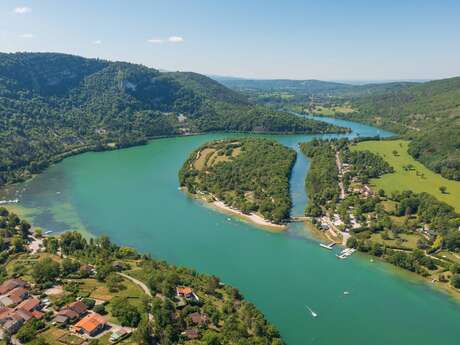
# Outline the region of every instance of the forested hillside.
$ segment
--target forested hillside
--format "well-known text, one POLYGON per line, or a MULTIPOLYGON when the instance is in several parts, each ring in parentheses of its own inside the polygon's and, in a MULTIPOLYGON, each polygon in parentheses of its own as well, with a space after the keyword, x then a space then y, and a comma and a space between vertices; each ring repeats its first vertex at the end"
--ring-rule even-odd
POLYGON ((296 157, 295 151, 272 140, 253 138, 242 138, 207 143, 191 154, 189 158, 184 164, 179 174, 180 185, 187 188, 190 193, 205 193, 244 213, 249 214, 254 212, 275 223, 280 223, 288 218, 291 205, 289 194, 289 176, 296 157))
POLYGON ((353 99, 353 106, 357 112, 345 115, 349 118, 372 123, 405 134, 412 139, 409 148, 409 152, 428 167, 436 172, 440 173, 447 178, 460 180, 460 77, 458 77, 413 85, 402 89, 398 88, 387 93, 353 99))
POLYGON ((83 151, 121 147, 143 143, 152 136, 184 134, 209 131, 308 132, 340 131, 341 129, 324 123, 303 119, 290 114, 252 105, 246 97, 204 76, 193 73, 163 73, 145 66, 119 62, 112 62, 54 53, 17 53, 13 54, 0 54, 0 184, 26 178, 67 155, 83 151))

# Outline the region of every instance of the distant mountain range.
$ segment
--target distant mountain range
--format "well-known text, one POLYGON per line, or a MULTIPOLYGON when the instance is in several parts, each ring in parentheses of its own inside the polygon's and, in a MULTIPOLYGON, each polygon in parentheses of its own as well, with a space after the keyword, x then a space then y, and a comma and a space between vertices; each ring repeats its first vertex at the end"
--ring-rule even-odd
POLYGON ((400 81, 376 83, 348 83, 342 82, 324 81, 311 79, 311 80, 270 79, 251 79, 214 76, 212 78, 226 86, 234 90, 244 92, 279 91, 286 91, 305 96, 312 95, 319 95, 352 96, 359 96, 367 94, 381 93, 403 87, 416 84, 415 82, 405 81, 400 81))

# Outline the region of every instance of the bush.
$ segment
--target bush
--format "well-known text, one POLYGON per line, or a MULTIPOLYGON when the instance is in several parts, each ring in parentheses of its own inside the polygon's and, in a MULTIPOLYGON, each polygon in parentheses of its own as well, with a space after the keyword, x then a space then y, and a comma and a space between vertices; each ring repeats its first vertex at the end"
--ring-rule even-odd
POLYGON ((94 306, 93 311, 97 313, 102 315, 106 315, 107 313, 107 312, 104 305, 103 304, 99 304, 94 306))
POLYGON ((453 286, 458 289, 460 289, 460 274, 453 274, 451 278, 451 282, 452 286, 453 286))

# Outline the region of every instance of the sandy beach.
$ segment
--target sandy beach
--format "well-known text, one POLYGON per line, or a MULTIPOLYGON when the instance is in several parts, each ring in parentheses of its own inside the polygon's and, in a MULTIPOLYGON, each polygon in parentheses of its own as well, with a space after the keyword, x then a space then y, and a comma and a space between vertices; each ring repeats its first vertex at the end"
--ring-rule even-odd
POLYGON ((222 211, 236 215, 241 218, 249 221, 250 222, 260 226, 269 228, 272 230, 283 231, 287 229, 287 225, 276 224, 269 221, 265 219, 259 215, 253 213, 251 214, 245 214, 239 210, 233 208, 228 206, 222 201, 214 201, 209 204, 218 209, 222 211))

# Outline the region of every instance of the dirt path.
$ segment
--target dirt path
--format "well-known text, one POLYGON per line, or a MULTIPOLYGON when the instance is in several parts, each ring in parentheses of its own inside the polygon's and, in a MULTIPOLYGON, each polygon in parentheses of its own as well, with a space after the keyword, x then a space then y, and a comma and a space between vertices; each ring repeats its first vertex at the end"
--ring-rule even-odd
POLYGON ((342 170, 342 165, 340 159, 340 155, 339 151, 336 151, 336 163, 339 173, 341 177, 339 179, 340 195, 340 199, 345 199, 345 192, 343 183, 342 179, 343 175, 342 170))

